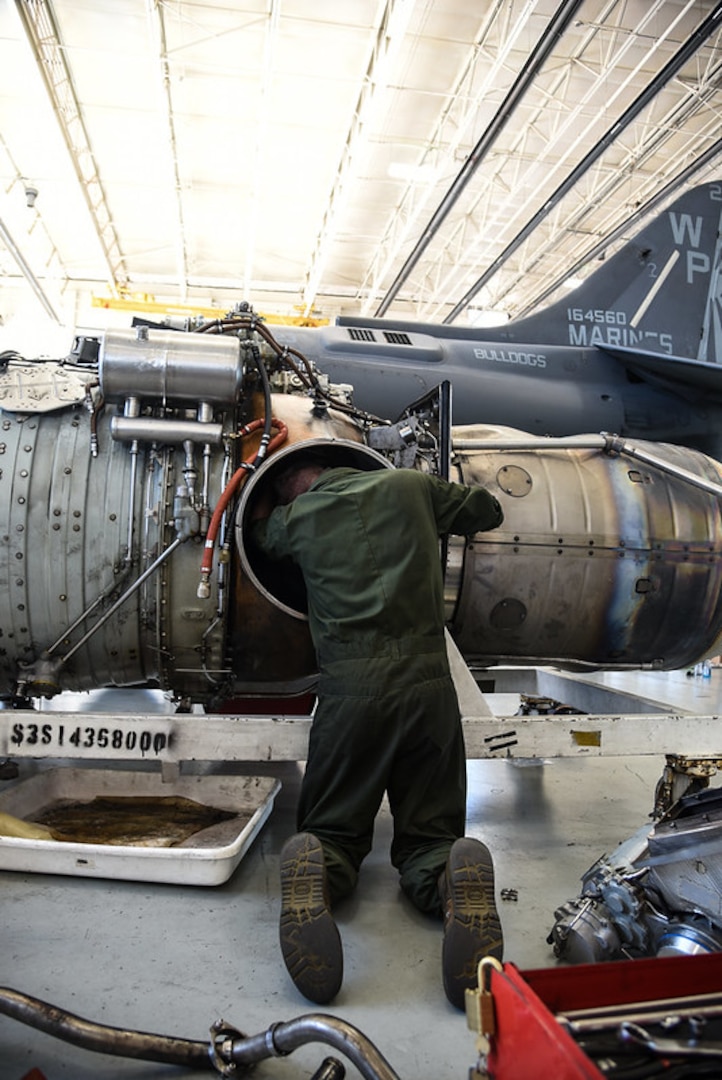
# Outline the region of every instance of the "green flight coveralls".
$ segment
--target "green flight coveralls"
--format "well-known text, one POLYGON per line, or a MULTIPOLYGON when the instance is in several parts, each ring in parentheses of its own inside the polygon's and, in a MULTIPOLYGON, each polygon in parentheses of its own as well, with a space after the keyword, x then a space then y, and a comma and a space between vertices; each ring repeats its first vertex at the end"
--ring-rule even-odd
POLYGON ((504 518, 498 502, 486 489, 474 489, 410 469, 364 471, 344 467, 325 470, 304 493, 254 526, 254 537, 271 558, 290 556, 300 566, 307 589, 309 624, 319 667, 318 697, 297 814, 298 830, 312 832, 323 845, 331 903, 355 888, 362 859, 371 851, 375 818, 386 791, 394 823, 391 861, 400 873, 401 886, 418 909, 435 914, 441 911, 437 883, 453 841, 464 834, 466 815, 466 762, 459 708, 447 658, 439 537, 449 532, 462 536, 497 527, 504 518))

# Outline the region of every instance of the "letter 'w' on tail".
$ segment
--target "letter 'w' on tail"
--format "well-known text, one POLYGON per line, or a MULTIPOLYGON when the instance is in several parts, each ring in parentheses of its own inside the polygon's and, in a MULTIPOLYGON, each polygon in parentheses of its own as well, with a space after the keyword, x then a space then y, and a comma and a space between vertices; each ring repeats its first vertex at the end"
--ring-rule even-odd
POLYGON ((641 353, 644 360, 650 355, 722 365, 722 182, 703 184, 686 192, 591 274, 582 285, 560 301, 531 316, 507 324, 505 338, 519 340, 580 346, 597 346, 629 360, 631 353, 641 353))

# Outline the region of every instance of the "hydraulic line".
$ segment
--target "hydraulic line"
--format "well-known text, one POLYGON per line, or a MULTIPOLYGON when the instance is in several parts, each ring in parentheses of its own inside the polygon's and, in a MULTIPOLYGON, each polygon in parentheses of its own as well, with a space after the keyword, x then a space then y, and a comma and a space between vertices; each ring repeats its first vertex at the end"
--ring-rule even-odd
POLYGON ((454 439, 453 450, 526 451, 541 451, 582 449, 599 450, 610 455, 625 455, 637 460, 717 497, 722 496, 722 483, 708 480, 667 461, 655 454, 626 442, 619 436, 601 432, 599 435, 584 435, 552 438, 519 435, 501 439, 454 439))
POLYGON ((267 327, 254 316, 247 315, 239 316, 232 315, 222 319, 217 319, 198 328, 197 333, 223 334, 234 330, 243 329, 258 333, 269 345, 274 353, 287 364, 307 389, 319 389, 317 379, 313 372, 307 359, 299 352, 291 348, 283 348, 276 340, 267 327), (302 362, 305 372, 300 369, 294 362, 288 359, 289 355, 294 355, 302 362))
MULTIPOLYGON (((258 451, 253 457, 243 462, 231 477, 220 497, 213 513, 206 537, 200 572, 200 582, 198 588, 198 595, 202 600, 210 595, 209 579, 212 572, 213 557, 216 540, 223 516, 229 503, 248 474, 255 469, 260 455, 258 451)), ((270 424, 277 429, 278 433, 268 444, 267 452, 271 453, 286 440, 288 433, 287 425, 273 417, 270 424)), ((241 429, 240 434, 243 437, 265 426, 265 418, 252 421, 241 429)))
POLYGON ((289 346, 281 346, 264 323, 258 320, 254 315, 230 315, 222 319, 216 319, 199 327, 195 332, 200 333, 222 334, 243 329, 258 333, 266 342, 275 354, 283 366, 289 368, 307 390, 312 391, 335 409, 363 421, 387 425, 388 419, 377 417, 332 396, 322 386, 308 359, 299 351, 289 346), (295 363, 292 357, 300 361, 301 367, 295 363))
POLYGON ((99 386, 99 381, 95 380, 86 385, 86 405, 90 414, 90 449, 91 457, 97 458, 99 450, 97 427, 99 417, 104 408, 104 400, 101 394, 94 403, 91 392, 94 387, 99 386))
POLYGON ((287 1056, 300 1047, 312 1043, 324 1043, 343 1053, 354 1065, 365 1080, 401 1080, 377 1048, 361 1031, 344 1021, 328 1014, 308 1014, 289 1021, 273 1024, 263 1033, 246 1037, 220 1020, 211 1027, 211 1039, 206 1042, 122 1029, 95 1023, 31 996, 10 988, 0 987, 0 1013, 52 1036, 87 1050, 114 1056, 212 1070, 225 1076, 235 1075, 238 1068, 245 1070, 267 1058, 287 1056))
POLYGON ((262 360, 260 350, 254 343, 251 348, 252 355, 261 379, 264 399, 264 417, 263 432, 260 442, 255 462, 256 466, 262 463, 268 451, 273 424, 272 411, 272 398, 270 382, 266 368, 262 360))
POLYGON ((128 525, 127 538, 127 549, 125 557, 125 563, 129 565, 133 562, 133 531, 135 512, 135 500, 137 469, 138 464, 139 444, 137 440, 133 440, 130 448, 131 464, 129 491, 128 525))
POLYGON ((66 641, 87 617, 91 615, 96 608, 113 592, 117 589, 120 584, 130 572, 130 567, 126 567, 122 578, 118 581, 114 581, 67 627, 63 630, 58 638, 43 653, 44 658, 49 658, 58 649, 60 645, 66 641))
POLYGON ((154 574, 161 564, 167 560, 187 537, 178 536, 133 583, 97 621, 88 631, 60 660, 60 664, 64 665, 115 613, 141 586, 148 578, 154 574))

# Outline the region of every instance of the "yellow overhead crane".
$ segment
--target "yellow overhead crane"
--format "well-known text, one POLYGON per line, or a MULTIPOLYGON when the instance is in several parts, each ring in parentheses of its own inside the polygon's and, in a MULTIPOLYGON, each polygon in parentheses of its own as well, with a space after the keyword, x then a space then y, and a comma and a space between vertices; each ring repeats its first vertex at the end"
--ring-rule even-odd
MULTIPOLYGON (((211 319, 222 318, 226 313, 226 309, 201 305, 175 303, 168 301, 158 301, 150 294, 122 294, 118 296, 93 296, 91 302, 93 307, 111 310, 131 311, 140 314, 185 315, 192 317, 202 316, 211 319)), ((262 312, 255 313, 267 323, 279 325, 292 325, 314 327, 328 325, 329 319, 310 316, 291 316, 262 312)))

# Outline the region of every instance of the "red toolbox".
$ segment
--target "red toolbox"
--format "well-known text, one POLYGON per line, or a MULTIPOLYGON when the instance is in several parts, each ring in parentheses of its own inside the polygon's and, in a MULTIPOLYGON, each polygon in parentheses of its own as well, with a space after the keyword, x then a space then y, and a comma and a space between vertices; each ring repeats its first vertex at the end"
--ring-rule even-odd
POLYGON ((604 1080, 604 1076, 558 1019, 563 1014, 612 1006, 659 1003, 686 998, 697 999, 722 992, 722 953, 701 956, 650 958, 565 967, 561 966, 521 972, 511 963, 504 964, 501 971, 492 969, 487 984, 492 996, 495 1031, 490 1037, 486 1068, 490 1080, 529 1080, 548 1077, 557 1080, 604 1080))

